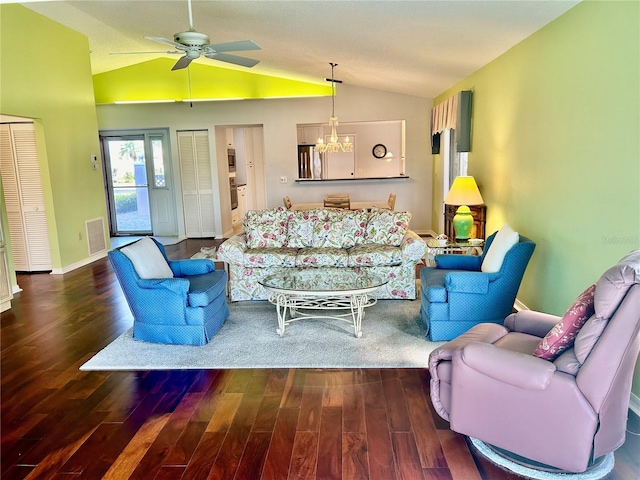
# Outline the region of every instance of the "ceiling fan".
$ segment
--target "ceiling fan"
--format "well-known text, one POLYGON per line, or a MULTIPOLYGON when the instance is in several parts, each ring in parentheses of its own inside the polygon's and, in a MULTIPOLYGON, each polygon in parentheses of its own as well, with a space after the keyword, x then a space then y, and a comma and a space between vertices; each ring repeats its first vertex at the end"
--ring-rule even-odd
POLYGON ((191 0, 188 0, 189 26, 189 30, 184 32, 175 33, 173 36, 173 41, 162 37, 145 36, 146 39, 169 45, 175 48, 177 51, 170 51, 165 53, 178 54, 185 53, 172 68, 172 71, 186 68, 193 60, 199 58, 202 54, 207 58, 251 68, 260 62, 257 60, 227 53, 228 52, 256 50, 260 50, 260 47, 252 41, 248 40, 214 44, 210 44, 209 35, 198 32, 193 28, 192 9, 191 0))

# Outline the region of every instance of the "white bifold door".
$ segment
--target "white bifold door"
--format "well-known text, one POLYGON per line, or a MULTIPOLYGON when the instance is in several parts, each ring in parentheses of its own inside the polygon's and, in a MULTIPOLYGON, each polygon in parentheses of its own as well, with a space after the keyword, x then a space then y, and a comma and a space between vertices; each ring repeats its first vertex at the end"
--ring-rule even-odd
POLYGON ((208 131, 177 131, 181 177, 182 194, 186 237, 192 238, 215 237, 216 233, 215 222, 215 198, 217 191, 214 187, 214 181, 208 131))
POLYGON ((33 123, 0 124, 0 174, 2 179, 11 247, 16 271, 51 271, 52 267, 49 238, 43 190, 34 127, 33 123))

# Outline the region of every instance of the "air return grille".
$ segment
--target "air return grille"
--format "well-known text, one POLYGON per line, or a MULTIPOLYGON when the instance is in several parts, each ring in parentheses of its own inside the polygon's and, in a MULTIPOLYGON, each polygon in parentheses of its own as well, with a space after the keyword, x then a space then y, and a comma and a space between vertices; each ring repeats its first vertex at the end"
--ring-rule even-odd
POLYGON ((104 222, 102 217, 101 217, 86 221, 86 234, 88 243, 89 253, 90 256, 106 250, 106 240, 104 232, 104 222))

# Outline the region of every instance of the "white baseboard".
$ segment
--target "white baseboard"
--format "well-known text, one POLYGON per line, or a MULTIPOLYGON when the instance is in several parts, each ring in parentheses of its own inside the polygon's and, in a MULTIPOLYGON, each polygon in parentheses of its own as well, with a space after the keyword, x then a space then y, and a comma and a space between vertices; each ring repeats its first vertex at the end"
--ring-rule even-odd
POLYGON ((433 230, 427 229, 429 230, 414 230, 415 233, 422 237, 430 236, 431 237, 435 238, 437 235, 433 230))
POLYGON ((16 285, 18 284, 12 286, 12 293, 14 294, 24 291, 18 286, 20 285, 16 285))
POLYGON ((514 305, 514 309, 517 311, 528 310, 530 310, 526 305, 516 298, 514 305))
POLYGON ((107 256, 107 251, 102 252, 98 253, 80 261, 67 266, 62 268, 54 268, 50 274, 64 274, 103 258, 107 256))

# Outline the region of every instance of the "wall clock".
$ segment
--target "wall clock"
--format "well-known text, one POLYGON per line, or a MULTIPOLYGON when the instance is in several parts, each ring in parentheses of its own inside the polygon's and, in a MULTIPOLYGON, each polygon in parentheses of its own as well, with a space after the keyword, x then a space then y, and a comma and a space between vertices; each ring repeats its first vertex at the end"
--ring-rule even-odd
POLYGON ((372 152, 373 156, 380 159, 384 157, 386 157, 385 156, 387 152, 387 148, 382 144, 377 144, 373 147, 372 152))

